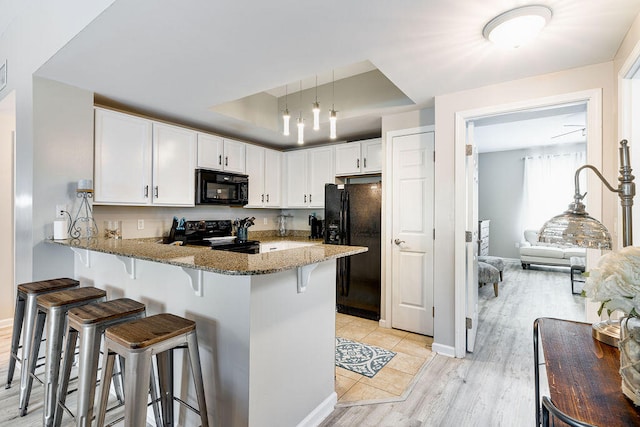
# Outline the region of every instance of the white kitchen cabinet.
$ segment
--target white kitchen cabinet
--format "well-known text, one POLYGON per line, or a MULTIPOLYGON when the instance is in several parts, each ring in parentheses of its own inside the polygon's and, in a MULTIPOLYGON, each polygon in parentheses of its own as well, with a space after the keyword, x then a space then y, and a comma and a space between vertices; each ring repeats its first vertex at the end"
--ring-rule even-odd
POLYGON ((114 111, 96 108, 95 113, 95 185, 94 204, 130 205, 194 206, 194 178, 196 139, 195 132, 185 129, 114 111))
POLYGON ((334 183, 335 179, 333 163, 333 146, 327 147, 299 150, 286 153, 287 206, 291 208, 324 208, 324 185, 327 183, 334 183))
POLYGON ((152 204, 166 206, 194 206, 195 184, 194 176, 196 153, 196 132, 187 129, 160 123, 153 123, 153 187, 152 204))
POLYGON ((152 122, 145 119, 104 109, 95 109, 95 115, 94 140, 95 144, 94 203, 107 204, 144 205, 150 203, 149 194, 152 177, 152 122))
POLYGON ((250 144, 246 144, 246 173, 249 177, 249 199, 247 207, 281 207, 282 160, 282 153, 274 150, 268 149, 250 144))
POLYGON ((245 174, 245 168, 246 144, 242 142, 213 135, 202 133, 198 133, 197 140, 197 162, 198 168, 217 170, 245 174))
POLYGON ((361 141, 361 158, 362 156, 361 165, 362 169, 361 170, 363 174, 376 173, 382 172, 382 143, 381 138, 370 139, 372 140, 361 141))
POLYGON ((361 141, 338 145, 335 146, 335 168, 336 176, 342 176, 379 173, 382 171, 382 147, 381 138, 361 141))

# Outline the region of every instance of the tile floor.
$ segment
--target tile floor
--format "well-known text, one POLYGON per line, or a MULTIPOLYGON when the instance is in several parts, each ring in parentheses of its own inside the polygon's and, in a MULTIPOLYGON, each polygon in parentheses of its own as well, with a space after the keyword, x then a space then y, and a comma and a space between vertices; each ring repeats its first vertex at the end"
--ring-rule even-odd
POLYGON ((336 366, 336 390, 339 404, 352 404, 356 402, 399 398, 412 383, 414 378, 420 371, 422 367, 432 356, 431 346, 433 341, 431 337, 416 334, 400 330, 379 327, 377 321, 370 320, 337 313, 336 318, 336 336, 376 346, 395 352, 396 356, 372 378, 367 377, 336 366))

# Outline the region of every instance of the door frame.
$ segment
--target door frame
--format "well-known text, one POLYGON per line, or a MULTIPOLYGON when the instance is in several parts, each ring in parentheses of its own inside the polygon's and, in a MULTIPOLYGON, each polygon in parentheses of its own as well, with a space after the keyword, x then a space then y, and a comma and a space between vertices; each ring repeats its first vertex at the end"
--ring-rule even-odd
POLYGON ((393 180, 393 169, 392 142, 394 137, 408 135, 430 132, 435 132, 435 125, 424 126, 397 130, 387 131, 383 142, 383 160, 384 172, 382 175, 382 228, 381 232, 382 240, 382 258, 381 263, 382 270, 381 275, 382 279, 381 288, 381 317, 378 324, 382 327, 391 328, 392 322, 392 271, 391 267, 393 246, 392 225, 393 218, 391 211, 393 180))
MULTIPOLYGON (((467 139, 466 128, 467 121, 479 119, 485 117, 532 109, 549 108, 558 105, 579 102, 585 102, 587 106, 587 162, 600 170, 602 169, 602 89, 598 88, 547 97, 538 98, 455 112, 454 150, 455 188, 454 251, 454 345, 455 358, 463 358, 466 354, 466 289, 465 252, 466 248, 465 237, 467 219, 465 209, 467 197, 466 191, 465 148, 467 139)), ((602 187, 595 174, 589 174, 587 184, 590 190, 585 199, 591 216, 600 219, 602 215, 602 187)), ((572 201, 570 193, 567 197, 567 205, 572 201)), ((590 257, 588 253, 587 263, 590 257)))

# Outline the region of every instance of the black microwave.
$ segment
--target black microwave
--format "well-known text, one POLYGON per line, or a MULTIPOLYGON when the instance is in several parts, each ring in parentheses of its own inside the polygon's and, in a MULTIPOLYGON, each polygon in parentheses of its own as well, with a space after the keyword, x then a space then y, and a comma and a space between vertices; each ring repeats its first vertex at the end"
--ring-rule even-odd
POLYGON ((199 205, 213 204, 218 205, 230 205, 240 206, 248 204, 248 176, 244 175, 221 172, 202 169, 196 169, 196 204, 199 205))

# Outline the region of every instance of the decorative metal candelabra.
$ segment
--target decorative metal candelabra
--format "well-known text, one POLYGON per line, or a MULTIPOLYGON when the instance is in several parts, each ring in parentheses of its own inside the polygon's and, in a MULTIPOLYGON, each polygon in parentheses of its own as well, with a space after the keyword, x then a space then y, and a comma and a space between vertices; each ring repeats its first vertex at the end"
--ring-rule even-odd
POLYGON ((71 238, 77 239, 81 237, 91 238, 98 236, 98 229, 92 214, 92 210, 89 200, 93 198, 93 189, 80 189, 76 189, 77 197, 81 199, 79 207, 73 219, 69 228, 69 234, 71 238))

